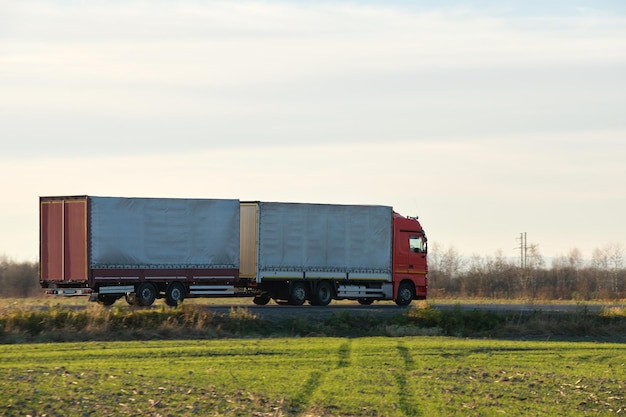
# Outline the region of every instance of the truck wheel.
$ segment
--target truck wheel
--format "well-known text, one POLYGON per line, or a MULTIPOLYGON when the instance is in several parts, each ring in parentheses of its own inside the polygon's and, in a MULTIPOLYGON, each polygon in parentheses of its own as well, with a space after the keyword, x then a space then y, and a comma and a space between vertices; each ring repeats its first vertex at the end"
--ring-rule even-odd
POLYGON ((305 284, 301 282, 294 282, 291 287, 289 298, 289 304, 298 306, 302 305, 305 301, 307 297, 307 290, 305 284))
POLYGON ((185 288, 182 284, 177 282, 172 282, 174 283, 169 284, 166 290, 166 294, 165 301, 168 306, 175 307, 179 305, 184 300, 186 293, 185 288))
POLYGON ((317 306, 324 306, 328 305, 331 301, 333 296, 333 292, 332 287, 329 282, 323 281, 318 284, 315 292, 313 298, 312 296, 311 304, 317 306))
POLYGON ((410 304, 413 300, 414 294, 413 288, 410 283, 406 282, 402 282, 399 286, 397 296, 395 303, 399 306, 406 306, 410 304))
POLYGON ((102 305, 105 306, 110 306, 114 304, 117 299, 117 297, 109 295, 98 295, 98 297, 97 302, 102 305))
POLYGON ((373 303, 374 299, 370 298, 360 298, 356 301, 361 305, 370 305, 373 303))
POLYGON ((256 305, 267 305, 271 299, 269 295, 265 294, 263 295, 258 295, 253 298, 253 303, 256 305))
POLYGON ((138 304, 137 295, 136 293, 132 292, 130 293, 126 293, 125 295, 125 299, 128 304, 132 306, 136 306, 138 304))
POLYGON ((144 283, 140 284, 136 293, 137 295, 137 301, 140 306, 149 306, 153 304, 155 300, 157 295, 157 291, 155 286, 151 283, 144 283))

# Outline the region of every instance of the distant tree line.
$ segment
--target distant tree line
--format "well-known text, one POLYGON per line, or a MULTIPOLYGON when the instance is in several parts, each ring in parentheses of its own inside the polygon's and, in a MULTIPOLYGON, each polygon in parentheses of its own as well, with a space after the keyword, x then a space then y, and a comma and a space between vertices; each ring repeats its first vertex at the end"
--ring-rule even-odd
POLYGON ((520 259, 505 257, 500 250, 494 257, 483 257, 479 256, 463 257, 453 246, 443 249, 434 244, 429 252, 429 296, 434 297, 481 297, 510 299, 583 300, 599 299, 604 300, 626 299, 626 269, 624 265, 624 248, 616 243, 592 250, 591 258, 585 259, 580 249, 572 249, 566 254, 553 259, 549 267, 539 252, 538 245, 529 245, 524 268, 520 259))
POLYGON ((0 297, 28 297, 43 294, 39 285, 38 270, 38 262, 18 262, 12 261, 5 257, 0 256, 0 297))

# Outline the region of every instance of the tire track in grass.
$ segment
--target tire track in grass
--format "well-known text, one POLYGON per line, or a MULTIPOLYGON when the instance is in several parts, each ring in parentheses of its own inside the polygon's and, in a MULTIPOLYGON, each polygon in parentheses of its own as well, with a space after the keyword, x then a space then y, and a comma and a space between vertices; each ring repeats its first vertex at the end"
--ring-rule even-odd
POLYGON ((320 384, 323 373, 322 371, 313 371, 306 380, 300 392, 297 393, 289 402, 289 413, 300 414, 307 409, 311 401, 312 395, 316 391, 320 384))
POLYGON ((403 367, 395 371, 394 376, 398 385, 399 407, 406 416, 418 416, 422 415, 417 405, 418 402, 408 382, 408 373, 414 366, 414 360, 410 354, 409 350, 403 342, 398 342, 397 349, 399 355, 403 361, 403 367))
MULTIPOLYGON (((289 402, 289 413, 300 415, 308 409, 313 395, 320 385, 325 371, 317 370, 310 373, 302 388, 289 402)), ((350 363, 351 349, 351 341, 347 341, 338 348, 338 356, 339 358, 336 367, 338 369, 348 367, 350 363)))
POLYGON ((351 347, 351 342, 348 340, 340 346, 338 353, 339 357, 339 360, 337 364, 337 368, 344 368, 349 366, 350 362, 351 351, 352 345, 351 347))

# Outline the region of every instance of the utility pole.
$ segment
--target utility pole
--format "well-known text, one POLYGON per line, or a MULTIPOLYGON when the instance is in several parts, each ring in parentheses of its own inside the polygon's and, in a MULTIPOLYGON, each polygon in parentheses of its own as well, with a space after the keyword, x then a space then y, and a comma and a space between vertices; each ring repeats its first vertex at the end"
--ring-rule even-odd
POLYGON ((527 263, 527 252, 528 248, 527 243, 527 234, 528 233, 524 232, 520 234, 520 238, 519 236, 520 244, 519 248, 520 250, 520 265, 521 269, 526 269, 527 263))
POLYGON ((526 269, 526 260, 528 259, 527 254, 528 256, 528 239, 526 239, 526 232, 524 232, 524 269, 526 269))

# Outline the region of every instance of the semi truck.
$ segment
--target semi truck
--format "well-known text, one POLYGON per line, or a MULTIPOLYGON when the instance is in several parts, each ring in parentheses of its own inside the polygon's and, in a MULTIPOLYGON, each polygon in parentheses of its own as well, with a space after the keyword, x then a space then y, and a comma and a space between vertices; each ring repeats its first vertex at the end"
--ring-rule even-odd
POLYGON ((356 300, 363 305, 382 300, 391 300, 403 307, 415 299, 425 299, 427 295, 427 238, 418 218, 401 216, 388 206, 267 202, 230 199, 141 198, 81 196, 40 197, 40 284, 47 295, 89 295, 91 300, 108 306, 122 298, 130 305, 149 306, 157 299, 164 299, 167 305, 177 306, 187 297, 251 297, 255 304, 264 305, 273 300, 278 304, 301 305, 308 301, 312 305, 324 306, 335 300, 356 300))

